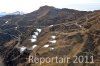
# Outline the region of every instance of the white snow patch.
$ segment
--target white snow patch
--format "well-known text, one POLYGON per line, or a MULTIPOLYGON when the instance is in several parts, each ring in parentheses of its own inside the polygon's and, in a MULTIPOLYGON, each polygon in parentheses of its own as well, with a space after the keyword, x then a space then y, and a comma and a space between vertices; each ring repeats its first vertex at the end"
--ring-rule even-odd
POLYGON ((37 45, 33 45, 32 48, 33 50, 36 46, 37 48, 37 45))
POLYGON ((51 36, 52 39, 55 39, 57 37, 55 36, 51 36))
POLYGON ((82 27, 80 24, 79 27, 82 27))
POLYGON ((56 43, 56 40, 53 40, 51 41, 48 42, 55 43, 56 43))
POLYGON ((42 30, 42 29, 37 28, 36 30, 40 33, 42 30))
POLYGON ((38 32, 34 32, 37 37, 39 35, 38 32))
POLYGON ((15 27, 16 30, 18 27, 15 27))
POLYGON ((8 23, 8 21, 4 22, 7 23, 8 23))
POLYGON ((53 27, 55 25, 51 25, 48 27, 53 27))
POLYGON ((38 40, 36 39, 31 39, 30 38, 31 42, 36 42, 38 40))
POLYGON ((77 23, 74 24, 80 27, 83 27, 77 23))
POLYGON ((50 48, 50 50, 54 50, 54 48, 50 48))
POLYGON ((25 52, 26 47, 22 46, 21 48, 20 46, 20 52, 21 54, 24 50, 25 52))
POLYGON ((37 38, 37 36, 36 35, 32 35, 32 38, 37 38))
POLYGON ((49 47, 48 43, 47 45, 42 46, 46 48, 49 47))

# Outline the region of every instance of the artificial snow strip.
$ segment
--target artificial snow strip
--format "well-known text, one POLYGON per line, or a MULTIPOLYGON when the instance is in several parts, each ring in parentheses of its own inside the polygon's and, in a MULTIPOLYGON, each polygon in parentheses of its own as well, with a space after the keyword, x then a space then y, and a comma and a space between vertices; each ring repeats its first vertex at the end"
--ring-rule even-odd
POLYGON ((24 50, 25 52, 26 47, 22 46, 21 48, 20 46, 20 52, 21 54, 24 50))
POLYGON ((34 38, 30 39, 31 41, 32 42, 36 42, 38 40, 36 39, 32 39, 34 38))
POLYGON ((34 32, 34 33, 37 37, 39 35, 38 32, 34 32))
POLYGON ((37 48, 37 45, 33 45, 31 49, 33 50, 36 46, 37 48))
POLYGON ((51 43, 56 43, 56 40, 51 40, 53 41, 48 41, 51 43))
POLYGON ((48 43, 47 45, 42 46, 45 48, 49 47, 48 43))
POLYGON ((32 38, 35 39, 38 37, 36 35, 32 35, 32 38))
POLYGON ((52 39, 55 39, 57 37, 55 36, 51 36, 52 39))
POLYGON ((36 30, 40 33, 42 30, 42 29, 37 28, 36 30))

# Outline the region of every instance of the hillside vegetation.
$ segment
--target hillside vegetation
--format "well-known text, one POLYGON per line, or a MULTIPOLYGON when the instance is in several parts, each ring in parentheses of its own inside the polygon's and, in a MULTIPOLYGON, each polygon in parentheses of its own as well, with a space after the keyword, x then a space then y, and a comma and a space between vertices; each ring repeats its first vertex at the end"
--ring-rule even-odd
MULTIPOLYGON (((62 9, 54 8, 56 7, 46 6, 42 6, 37 10, 31 13, 26 14, 22 15, 9 15, 2 17, 0 17, 0 54, 1 60, 0 64, 4 64, 7 66, 99 66, 100 62, 100 11, 92 11, 94 12, 88 11, 81 11, 70 9, 65 9, 67 8, 62 9), (40 63, 28 63, 28 59, 29 55, 31 55, 35 57, 49 57, 51 58, 56 56, 59 57, 67 56, 70 57, 70 63, 54 63, 56 62, 50 63, 44 63, 41 65, 38 64, 40 63), (93 56, 94 62, 95 63, 71 63, 76 59, 72 56, 87 56, 89 57, 93 56), (37 41, 35 42, 31 42, 32 35, 36 32, 37 28, 42 29, 42 30, 37 37, 37 41), (20 51, 19 47, 21 47, 24 46, 28 48, 22 53, 20 53, 20 51), (57 41, 55 43, 49 42, 52 41, 51 36, 56 36, 55 40, 57 41), (33 45, 37 45, 34 49, 30 50, 33 45), (49 47, 45 48, 44 45, 47 45, 48 43, 49 47)), ((87 60, 91 61, 90 57, 89 59, 87 60)))

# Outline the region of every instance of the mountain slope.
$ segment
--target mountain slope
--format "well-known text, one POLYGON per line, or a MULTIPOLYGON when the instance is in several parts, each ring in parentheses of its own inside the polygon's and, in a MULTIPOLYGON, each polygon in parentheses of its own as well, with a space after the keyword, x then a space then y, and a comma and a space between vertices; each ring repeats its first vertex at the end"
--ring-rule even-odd
POLYGON ((27 66, 25 65, 32 66, 39 66, 41 65, 35 63, 31 64, 28 63, 26 59, 30 55, 32 55, 38 57, 53 57, 57 56, 59 57, 68 56, 71 58, 70 63, 56 64, 58 63, 43 63, 41 66, 92 66, 92 65, 99 66, 100 61, 99 57, 100 53, 100 48, 99 50, 100 44, 100 10, 91 12, 74 10, 73 9, 69 9, 63 8, 65 9, 60 9, 50 6, 42 6, 37 10, 31 13, 26 14, 22 15, 10 16, 1 17, 0 20, 0 37, 2 38, 8 36, 12 38, 8 40, 4 38, 3 40, 7 40, 3 42, 5 43, 0 44, 0 46, 3 48, 0 48, 0 54, 7 66, 27 66), (85 64, 87 63, 78 64, 80 63, 74 64, 71 62, 74 60, 73 56, 80 56, 80 55, 84 56, 85 55, 93 56, 95 57, 94 60, 95 63, 91 64, 92 63, 85 64), (42 30, 37 37, 37 41, 35 42, 31 42, 32 35, 34 35, 37 30, 38 29, 42 29, 42 30), (24 46, 28 48, 21 54, 20 53, 19 48, 21 47, 24 46), (55 41, 56 39, 56 43, 53 44, 49 42, 52 41, 51 36, 56 36, 55 41), (30 50, 33 45, 37 44, 36 45, 38 46, 33 49, 34 50, 30 50), (43 48, 45 47, 43 46, 48 44, 50 46, 47 48, 43 48), (5 52, 2 52, 3 51, 5 52))

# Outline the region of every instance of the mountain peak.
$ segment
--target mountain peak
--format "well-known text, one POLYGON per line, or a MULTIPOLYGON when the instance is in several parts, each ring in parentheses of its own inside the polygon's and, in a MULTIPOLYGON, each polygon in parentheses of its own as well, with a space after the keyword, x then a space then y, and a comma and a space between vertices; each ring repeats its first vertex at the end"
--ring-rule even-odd
POLYGON ((11 15, 23 15, 25 13, 21 11, 15 11, 15 12, 8 14, 11 15))
POLYGON ((47 10, 54 9, 56 7, 46 5, 41 7, 40 6, 39 10, 47 10))

